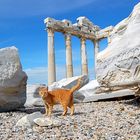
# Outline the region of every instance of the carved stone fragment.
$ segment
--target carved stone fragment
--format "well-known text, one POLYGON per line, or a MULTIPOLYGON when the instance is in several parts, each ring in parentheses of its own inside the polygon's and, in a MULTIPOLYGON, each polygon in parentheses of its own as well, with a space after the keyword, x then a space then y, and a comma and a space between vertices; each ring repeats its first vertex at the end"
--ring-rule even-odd
POLYGON ((140 18, 136 18, 136 17, 140 17, 140 2, 139 4, 135 6, 133 11, 129 17, 125 19, 115 26, 112 32, 111 33, 111 42, 109 43, 107 48, 98 54, 97 59, 97 68, 96 66, 97 72, 97 79, 98 81, 101 85, 109 88, 114 87, 119 87, 118 89, 126 88, 126 86, 131 87, 135 86, 136 85, 140 82, 140 18))

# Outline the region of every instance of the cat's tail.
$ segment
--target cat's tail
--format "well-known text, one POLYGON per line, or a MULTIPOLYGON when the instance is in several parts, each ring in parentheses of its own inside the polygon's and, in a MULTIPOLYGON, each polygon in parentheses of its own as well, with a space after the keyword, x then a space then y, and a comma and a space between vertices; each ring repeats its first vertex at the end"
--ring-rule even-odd
POLYGON ((81 78, 79 78, 77 84, 73 87, 70 89, 71 94, 72 93, 80 88, 81 82, 81 78))

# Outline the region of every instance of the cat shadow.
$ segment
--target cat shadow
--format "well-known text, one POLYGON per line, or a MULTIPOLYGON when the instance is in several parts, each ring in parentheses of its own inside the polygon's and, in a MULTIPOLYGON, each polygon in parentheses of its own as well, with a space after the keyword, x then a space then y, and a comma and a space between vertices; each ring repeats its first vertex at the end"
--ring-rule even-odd
MULTIPOLYGON (((45 112, 45 107, 22 107, 24 108, 20 108, 15 111, 20 112, 21 112, 24 113, 22 112, 29 114, 31 114, 35 112, 41 112, 43 115, 45 112)), ((52 111, 52 114, 55 116, 61 116, 63 112, 63 110, 56 110, 56 109, 52 111)), ((75 112, 74 115, 77 116, 85 114, 85 112, 75 112)), ((70 112, 68 112, 67 115, 70 115, 70 112)))
MULTIPOLYGON (((62 116, 62 113, 64 112, 60 111, 54 111, 53 114, 55 116, 62 116)), ((75 112, 73 116, 77 116, 85 114, 84 112, 75 112)), ((70 116, 70 115, 69 111, 66 115, 66 116, 70 116)))
POLYGON ((87 113, 84 112, 76 112, 73 114, 77 116, 82 115, 87 113))
POLYGON ((20 108, 15 111, 22 112, 24 112, 28 114, 30 114, 36 112, 41 112, 43 115, 45 112, 45 108, 43 107, 33 107, 29 108, 25 107, 24 108, 20 108))

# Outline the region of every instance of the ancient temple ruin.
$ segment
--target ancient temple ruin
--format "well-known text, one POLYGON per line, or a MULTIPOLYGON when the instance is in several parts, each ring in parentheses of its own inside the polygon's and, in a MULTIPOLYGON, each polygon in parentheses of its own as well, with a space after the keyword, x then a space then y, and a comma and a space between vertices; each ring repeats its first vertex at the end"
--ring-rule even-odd
POLYGON ((102 39, 106 38, 108 39, 108 43, 110 43, 110 33, 112 32, 113 28, 113 26, 110 26, 104 29, 100 29, 100 27, 96 25, 93 24, 90 20, 85 17, 79 17, 78 19, 77 17, 77 22, 74 24, 72 24, 72 22, 68 20, 61 20, 63 21, 56 20, 52 18, 46 18, 44 21, 44 22, 46 26, 46 30, 48 33, 48 85, 49 85, 56 81, 55 55, 54 40, 54 34, 55 32, 59 32, 63 33, 65 38, 66 52, 66 77, 68 78, 73 76, 73 68, 72 55, 71 36, 75 36, 79 38, 81 42, 81 61, 82 73, 80 74, 88 75, 88 66, 86 52, 86 40, 90 40, 93 42, 94 48, 94 53, 95 58, 92 59, 95 60, 95 65, 96 67, 97 55, 99 51, 99 41, 102 39))

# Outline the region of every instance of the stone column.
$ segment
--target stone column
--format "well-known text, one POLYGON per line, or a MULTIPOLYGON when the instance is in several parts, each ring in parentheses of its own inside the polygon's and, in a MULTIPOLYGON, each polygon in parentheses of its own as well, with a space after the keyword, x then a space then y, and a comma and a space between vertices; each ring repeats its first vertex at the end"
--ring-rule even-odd
POLYGON ((94 64, 95 68, 95 77, 96 75, 96 71, 97 59, 97 55, 99 52, 99 40, 94 40, 94 52, 95 62, 95 66, 94 64))
POLYGON ((66 76, 67 78, 72 77, 73 77, 73 69, 72 58, 72 54, 71 41, 71 34, 65 34, 65 38, 66 48, 66 76))
POLYGON ((108 36, 107 39, 108 44, 111 43, 111 36, 108 36))
POLYGON ((86 46, 86 39, 85 38, 81 38, 81 56, 82 70, 82 74, 84 75, 88 75, 88 70, 87 59, 86 46))
POLYGON ((107 38, 108 44, 111 43, 111 36, 109 31, 108 33, 108 37, 107 38))
POLYGON ((52 29, 48 28, 47 30, 48 34, 48 85, 52 85, 51 84, 56 81, 56 74, 55 63, 55 59, 54 44, 54 31, 52 29))
POLYGON ((109 37, 106 39, 108 40, 108 44, 111 43, 111 38, 109 37))

